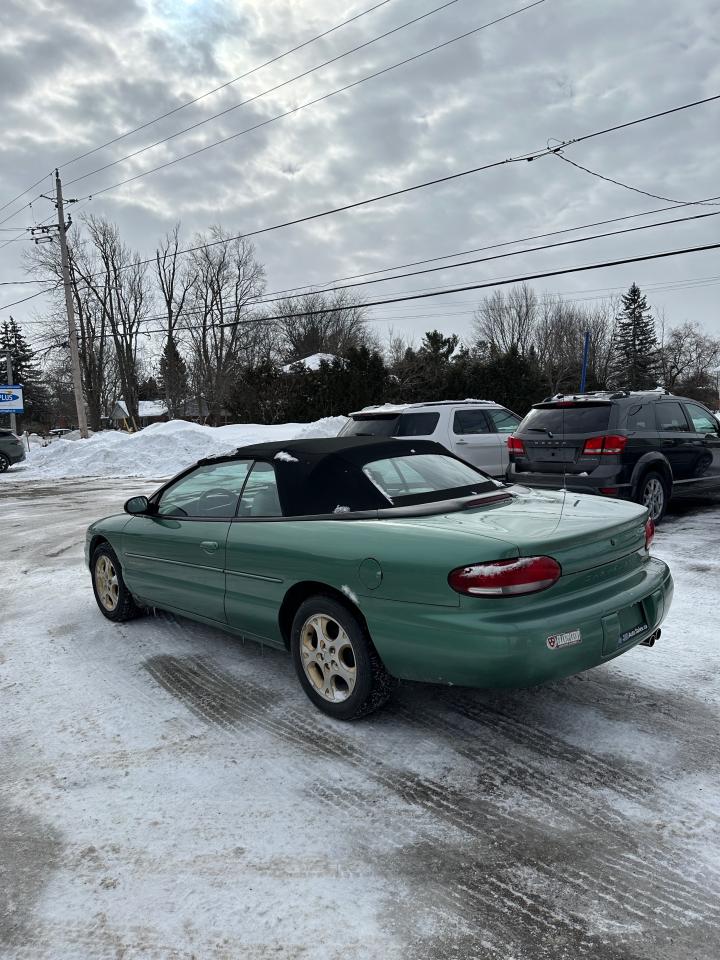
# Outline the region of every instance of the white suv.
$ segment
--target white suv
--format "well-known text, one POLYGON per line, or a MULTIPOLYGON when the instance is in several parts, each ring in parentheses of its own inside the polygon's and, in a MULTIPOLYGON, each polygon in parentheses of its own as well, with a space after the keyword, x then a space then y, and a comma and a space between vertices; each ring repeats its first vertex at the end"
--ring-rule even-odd
POLYGON ((522 418, 495 402, 469 399, 461 401, 420 402, 409 404, 388 404, 367 407, 349 414, 350 419, 340 432, 341 436, 364 435, 430 439, 440 443, 461 458, 477 466, 494 477, 504 478, 508 465, 507 437, 515 431, 522 418))

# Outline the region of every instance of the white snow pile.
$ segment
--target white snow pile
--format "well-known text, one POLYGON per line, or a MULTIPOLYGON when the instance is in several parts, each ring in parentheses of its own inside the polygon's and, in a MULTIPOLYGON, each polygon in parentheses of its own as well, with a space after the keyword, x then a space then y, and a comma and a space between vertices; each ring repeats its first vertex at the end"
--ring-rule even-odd
POLYGON ((294 423, 274 425, 234 424, 215 428, 180 420, 154 424, 135 434, 113 431, 102 431, 85 440, 60 439, 45 447, 33 445, 25 461, 3 474, 1 482, 17 482, 22 474, 23 479, 57 479, 77 477, 144 477, 158 479, 171 476, 202 458, 231 452, 244 445, 268 441, 289 441, 294 439, 336 436, 346 421, 345 416, 324 418, 309 424, 294 423))

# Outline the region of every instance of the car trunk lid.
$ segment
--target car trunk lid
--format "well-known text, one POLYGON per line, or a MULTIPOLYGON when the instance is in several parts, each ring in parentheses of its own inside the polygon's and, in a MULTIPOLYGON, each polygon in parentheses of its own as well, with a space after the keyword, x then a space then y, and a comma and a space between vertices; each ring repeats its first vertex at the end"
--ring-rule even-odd
POLYGON ((471 538, 491 538, 516 549, 519 556, 533 556, 548 555, 560 562, 564 573, 576 573, 604 565, 644 549, 646 512, 644 508, 626 502, 605 500, 561 492, 532 492, 514 488, 514 496, 507 502, 440 515, 403 519, 394 522, 424 525, 427 529, 441 527, 464 536, 463 553, 468 552, 467 562, 472 562, 471 538))

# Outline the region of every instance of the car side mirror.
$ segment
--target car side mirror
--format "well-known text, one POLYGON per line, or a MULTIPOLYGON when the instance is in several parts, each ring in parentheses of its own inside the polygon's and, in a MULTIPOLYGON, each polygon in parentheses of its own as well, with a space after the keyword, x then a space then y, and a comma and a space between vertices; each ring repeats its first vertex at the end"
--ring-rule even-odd
POLYGON ((133 497, 127 500, 124 505, 124 511, 129 514, 134 515, 141 515, 150 513, 150 503, 147 497, 142 495, 133 497))

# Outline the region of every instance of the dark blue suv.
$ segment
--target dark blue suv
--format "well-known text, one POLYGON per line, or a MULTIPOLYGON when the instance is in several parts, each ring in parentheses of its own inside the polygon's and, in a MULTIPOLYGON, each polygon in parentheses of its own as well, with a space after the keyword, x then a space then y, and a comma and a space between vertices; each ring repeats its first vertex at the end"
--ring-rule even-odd
POLYGON ((658 522, 664 514, 670 498, 678 495, 720 494, 720 421, 702 404, 659 391, 645 392, 616 391, 553 397, 533 406, 509 440, 508 481, 538 488, 567 489, 574 491, 630 499, 647 506, 654 521, 658 522))

